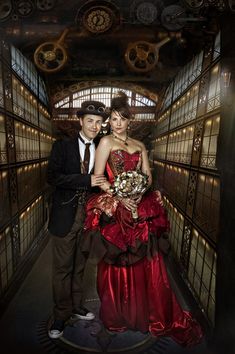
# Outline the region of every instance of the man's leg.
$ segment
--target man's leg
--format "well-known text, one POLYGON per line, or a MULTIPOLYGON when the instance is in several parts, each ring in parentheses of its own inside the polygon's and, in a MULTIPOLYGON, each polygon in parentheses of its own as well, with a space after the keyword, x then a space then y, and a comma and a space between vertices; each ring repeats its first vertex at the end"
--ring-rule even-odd
POLYGON ((71 284, 73 268, 73 262, 76 246, 76 233, 71 232, 62 238, 56 236, 52 236, 53 258, 53 265, 52 284, 53 288, 54 310, 54 321, 51 326, 48 332, 49 338, 56 339, 63 335, 63 332, 66 320, 68 319, 71 314, 72 310, 71 284))
POLYGON ((53 287, 54 309, 54 319, 65 320, 71 315, 73 305, 72 304, 72 293, 71 295, 72 277, 74 264, 73 264, 76 251, 76 240, 77 236, 76 233, 72 231, 63 238, 55 236, 52 236, 53 248, 53 287))
POLYGON ((74 225, 76 225, 76 229, 78 230, 77 237, 76 249, 74 263, 74 267, 72 281, 72 293, 73 309, 74 313, 77 317, 81 319, 90 320, 94 319, 95 315, 88 310, 83 306, 84 299, 83 294, 84 296, 84 286, 83 281, 85 268, 87 259, 81 251, 80 243, 83 236, 83 232, 84 232, 83 228, 85 216, 84 206, 79 206, 74 225))

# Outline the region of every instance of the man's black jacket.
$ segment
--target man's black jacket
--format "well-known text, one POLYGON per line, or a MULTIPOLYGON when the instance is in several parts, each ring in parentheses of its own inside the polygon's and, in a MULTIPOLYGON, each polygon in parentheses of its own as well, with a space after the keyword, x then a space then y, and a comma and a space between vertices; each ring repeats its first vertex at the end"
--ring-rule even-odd
POLYGON ((91 174, 81 174, 81 169, 79 149, 78 138, 71 139, 59 140, 53 144, 48 166, 48 176, 47 180, 49 184, 55 187, 53 195, 52 206, 49 219, 48 230, 54 235, 62 237, 66 235, 70 231, 74 221, 78 203, 78 196, 82 191, 91 189, 91 174))

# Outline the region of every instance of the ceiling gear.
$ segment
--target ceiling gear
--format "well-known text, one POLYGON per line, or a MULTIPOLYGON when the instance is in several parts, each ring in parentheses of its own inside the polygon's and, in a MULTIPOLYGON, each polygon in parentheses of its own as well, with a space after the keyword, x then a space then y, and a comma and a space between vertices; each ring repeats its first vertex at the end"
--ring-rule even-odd
POLYGON ((143 2, 138 5, 136 11, 136 16, 139 22, 144 24, 147 25, 151 25, 157 18, 158 14, 158 10, 156 6, 156 5, 151 2, 143 2))
POLYGON ((8 0, 3 0, 2 2, 1 0, 0 7, 0 21, 2 21, 7 20, 10 15, 12 11, 13 7, 12 1, 8 0))
POLYGON ((172 31, 178 31, 184 27, 188 22, 202 22, 208 20, 204 17, 198 16, 190 16, 192 17, 187 16, 184 8, 178 5, 170 5, 164 9, 161 15, 161 22, 162 24, 167 30, 172 31))
POLYGON ((68 59, 67 53, 63 45, 64 40, 69 30, 70 29, 65 29, 62 34, 60 38, 56 41, 49 41, 42 44, 35 50, 34 55, 34 61, 37 67, 41 70, 48 73, 52 73, 60 71, 64 66, 66 63, 68 59))
POLYGON ((103 33, 118 26, 120 23, 120 14, 119 10, 116 5, 108 1, 102 0, 92 0, 90 1, 86 1, 78 10, 76 16, 75 22, 80 26, 84 28, 91 33, 98 34, 103 33))
POLYGON ((198 9, 204 6, 204 0, 183 0, 187 6, 191 8, 192 9, 198 9))
POLYGON ((114 16, 113 12, 108 7, 102 6, 96 6, 98 7, 93 7, 89 9, 84 13, 82 21, 85 28, 89 31, 93 33, 102 33, 107 31, 111 28, 113 24, 114 16))
POLYGON ((53 9, 56 3, 56 0, 37 0, 36 3, 38 9, 42 11, 48 11, 52 9, 52 7, 53 9))
POLYGON ((21 0, 14 4, 15 8, 16 11, 19 16, 23 17, 27 17, 31 15, 35 8, 35 7, 34 3, 30 0, 21 0))
POLYGON ((170 37, 167 37, 158 43, 151 43, 144 41, 140 41, 129 43, 125 55, 125 60, 130 69, 136 72, 148 72, 154 69, 158 61, 159 55, 159 49, 165 44, 170 41, 170 37))

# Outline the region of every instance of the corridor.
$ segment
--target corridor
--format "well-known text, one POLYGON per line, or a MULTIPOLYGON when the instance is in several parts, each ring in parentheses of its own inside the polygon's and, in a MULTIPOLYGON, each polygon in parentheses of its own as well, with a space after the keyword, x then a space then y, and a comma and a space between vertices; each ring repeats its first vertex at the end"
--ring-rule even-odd
MULTIPOLYGON (((45 246, 31 270, 11 301, 0 320, 1 346, 5 349, 6 353, 13 354, 45 354, 49 353, 53 354, 80 353, 121 353, 126 354, 130 353, 155 354, 209 354, 205 340, 199 345, 191 349, 184 349, 178 345, 169 338, 164 338, 156 340, 147 335, 130 331, 113 336, 106 335, 98 318, 99 301, 95 288, 95 271, 93 266, 88 265, 85 276, 87 307, 96 313, 96 319, 90 323, 79 320, 76 322, 71 321, 67 326, 64 337, 58 340, 51 340, 47 334, 47 326, 52 313, 51 269, 51 242, 49 241, 45 246)), ((180 290, 172 278, 177 295, 185 309, 189 307, 180 290)))
MULTIPOLYGON (((6 348, 5 353, 43 354, 83 353, 235 354, 235 222, 234 218, 235 190, 234 185, 235 157, 235 38, 234 3, 229 0, 147 0, 99 0, 41 1, 31 0, 17 1, 5 0, 0 3, 0 337, 0 348, 6 348), (182 307, 191 311, 204 329, 205 336, 202 343, 191 349, 182 349, 168 337, 157 340, 146 333, 128 331, 112 335, 106 332, 99 318, 99 300, 96 288, 96 268, 88 263, 85 275, 86 306, 97 315, 92 322, 68 320, 62 338, 52 341, 47 334, 51 324, 53 311, 51 242, 47 228, 54 198, 53 187, 48 181, 48 163, 55 140, 70 141, 74 138, 78 144, 78 133, 83 124, 78 113, 84 102, 101 102, 97 116, 103 117, 96 138, 108 137, 111 132, 111 103, 122 91, 130 111, 123 135, 110 134, 120 150, 132 156, 134 166, 143 168, 143 149, 136 151, 138 160, 128 145, 137 140, 147 149, 145 158, 149 163, 149 174, 153 179, 151 189, 161 191, 164 207, 170 223, 169 237, 170 253, 165 259, 171 284, 182 307)), ((73 162, 67 166, 80 175, 92 174, 92 167, 85 171, 85 152, 82 158, 80 148, 74 150, 73 162)), ((58 193, 62 200, 68 189, 72 196, 57 203, 58 210, 69 202, 75 208, 74 198, 85 200, 84 194, 79 195, 79 186, 73 189, 67 186, 58 193)), ((96 144, 85 143, 91 151, 94 165, 96 144)), ((60 217, 59 233, 67 221, 67 217, 60 217)), ((90 103, 86 109, 96 109, 90 103)), ((68 218, 73 214, 67 211, 68 218)))

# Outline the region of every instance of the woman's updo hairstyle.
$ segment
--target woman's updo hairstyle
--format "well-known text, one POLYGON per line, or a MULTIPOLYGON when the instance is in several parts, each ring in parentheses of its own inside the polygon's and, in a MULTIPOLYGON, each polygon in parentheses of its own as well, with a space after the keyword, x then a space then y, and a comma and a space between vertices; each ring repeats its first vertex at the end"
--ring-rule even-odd
POLYGON ((125 118, 129 119, 133 116, 132 115, 129 103, 128 102, 128 96, 122 91, 118 91, 116 95, 112 98, 111 103, 110 112, 114 111, 118 112, 119 115, 125 118))

